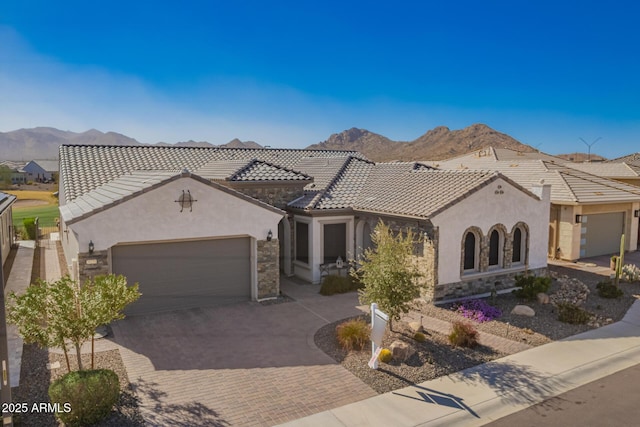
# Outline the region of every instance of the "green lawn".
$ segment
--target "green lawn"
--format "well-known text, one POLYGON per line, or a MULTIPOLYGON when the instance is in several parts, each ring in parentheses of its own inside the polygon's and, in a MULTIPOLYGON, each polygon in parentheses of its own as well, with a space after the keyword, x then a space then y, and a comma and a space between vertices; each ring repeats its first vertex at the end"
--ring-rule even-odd
POLYGON ((59 217, 58 205, 48 205, 46 206, 42 206, 18 208, 13 208, 13 223, 15 227, 23 227, 23 218, 32 218, 39 217, 41 225, 51 226, 55 225, 55 218, 59 217))

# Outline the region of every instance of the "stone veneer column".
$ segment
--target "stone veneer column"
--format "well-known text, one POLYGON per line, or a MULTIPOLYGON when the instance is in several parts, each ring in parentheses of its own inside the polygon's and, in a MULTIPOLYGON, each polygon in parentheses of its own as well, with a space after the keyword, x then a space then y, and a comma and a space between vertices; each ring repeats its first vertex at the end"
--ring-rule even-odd
POLYGON ((85 281, 93 279, 93 277, 100 275, 105 275, 109 274, 108 253, 107 249, 102 251, 96 251, 92 254, 86 253, 82 253, 78 254, 78 267, 79 283, 84 285, 85 281))
POLYGON ((270 241, 262 240, 257 240, 257 289, 257 298, 261 299, 277 297, 279 294, 279 242, 277 238, 270 241))

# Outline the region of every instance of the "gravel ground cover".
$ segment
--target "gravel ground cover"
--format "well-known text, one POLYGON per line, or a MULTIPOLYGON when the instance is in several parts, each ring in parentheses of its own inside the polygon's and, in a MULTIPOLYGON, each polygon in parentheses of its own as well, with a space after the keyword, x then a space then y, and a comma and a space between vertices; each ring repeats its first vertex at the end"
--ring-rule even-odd
MULTIPOLYGON (((49 403, 48 388, 51 383, 68 372, 64 354, 51 353, 32 344, 24 344, 21 372, 20 386, 12 389, 12 399, 14 403, 27 403, 30 409, 34 404, 49 403), (49 363, 52 369, 47 368, 49 363), (59 368, 54 368, 58 364, 59 368)), ((111 350, 95 354, 95 368, 100 369, 111 369, 119 376, 122 392, 119 400, 109 417, 97 425, 106 427, 125 426, 144 426, 143 421, 138 410, 138 400, 134 393, 131 389, 126 371, 118 350, 111 350)), ((31 412, 14 416, 14 425, 29 427, 46 427, 62 425, 51 413, 31 412)), ((77 361, 74 353, 70 353, 70 363, 72 371, 77 369, 77 361)), ((87 368, 91 363, 90 354, 84 354, 83 363, 87 368)))
MULTIPOLYGON (((473 323, 477 330, 535 346, 541 345, 621 320, 640 293, 640 282, 619 284, 625 295, 616 299, 608 299, 599 297, 595 286, 606 277, 592 273, 556 266, 549 266, 550 273, 554 279, 548 294, 552 296, 560 291, 562 283, 573 277, 586 285, 588 297, 580 306, 594 315, 588 325, 573 325, 559 321, 556 307, 552 304, 522 301, 510 293, 498 295, 495 300, 487 299, 490 304, 499 308, 503 313, 501 317, 489 322, 473 323), (535 317, 512 315, 511 310, 518 304, 526 304, 536 311, 535 317)), ((397 328, 401 333, 387 333, 383 346, 387 347, 397 338, 411 344, 416 352, 406 363, 392 362, 388 364, 380 363, 381 368, 376 371, 366 366, 372 352, 367 348, 362 351, 349 353, 341 349, 335 337, 335 327, 344 320, 324 326, 315 335, 315 344, 335 360, 379 393, 387 392, 413 384, 426 381, 483 363, 507 355, 482 346, 471 349, 452 348, 445 336, 429 330, 428 319, 424 319, 424 325, 428 333, 426 343, 419 343, 412 340, 408 330, 401 321, 397 328)), ((453 309, 453 304, 438 306, 426 303, 419 303, 415 310, 422 315, 452 322, 458 320, 471 322, 453 309)))

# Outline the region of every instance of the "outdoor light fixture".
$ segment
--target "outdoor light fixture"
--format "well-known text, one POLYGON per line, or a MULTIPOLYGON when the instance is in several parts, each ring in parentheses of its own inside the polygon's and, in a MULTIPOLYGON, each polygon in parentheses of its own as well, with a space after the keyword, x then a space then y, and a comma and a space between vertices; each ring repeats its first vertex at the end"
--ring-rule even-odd
POLYGON ((267 234, 267 241, 271 241, 272 240, 273 234, 271 230, 269 230, 267 234))
POLYGON ((640 210, 634 210, 634 217, 640 217, 640 210))
POLYGON ((578 224, 582 223, 583 215, 577 214, 575 216, 575 223, 578 224))
POLYGON ((336 268, 341 269, 344 267, 344 263, 341 257, 342 256, 338 256, 338 257, 336 261, 336 268))
POLYGON ((191 213, 192 209, 193 203, 197 201, 198 200, 193 199, 193 198, 190 193, 190 190, 182 190, 182 194, 179 196, 178 200, 175 200, 175 202, 179 203, 181 208, 180 212, 184 212, 182 211, 186 208, 188 208, 191 213))
POLYGON ((94 250, 94 244, 91 239, 88 246, 89 252, 89 254, 93 254, 94 250))

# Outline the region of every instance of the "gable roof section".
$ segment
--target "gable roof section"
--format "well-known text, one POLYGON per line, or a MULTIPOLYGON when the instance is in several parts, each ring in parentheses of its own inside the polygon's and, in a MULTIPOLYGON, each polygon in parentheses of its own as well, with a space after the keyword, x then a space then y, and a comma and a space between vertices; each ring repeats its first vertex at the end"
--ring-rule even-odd
POLYGON ((264 208, 279 213, 285 212, 268 204, 248 196, 242 193, 184 170, 182 172, 174 171, 135 171, 117 178, 94 189, 78 197, 71 202, 59 207, 61 216, 66 224, 73 224, 98 212, 102 211, 147 192, 160 187, 169 182, 180 178, 187 177, 197 180, 219 190, 227 193, 264 208))
POLYGON ((440 162, 439 167, 443 169, 454 170, 477 169, 498 171, 527 189, 543 179, 545 183, 551 185, 551 201, 560 204, 621 202, 636 201, 640 200, 640 190, 634 186, 591 174, 571 167, 567 164, 561 164, 540 160, 498 161, 488 159, 476 158, 461 162, 459 158, 440 162))
POLYGON ((195 171, 196 174, 207 179, 232 181, 237 182, 257 182, 280 181, 312 181, 311 177, 305 174, 298 172, 260 160, 254 159, 249 160, 217 160, 211 161, 195 171))
POLYGON ((609 178, 620 178, 624 179, 627 178, 631 179, 636 178, 640 178, 640 160, 639 165, 635 166, 629 164, 625 162, 617 163, 607 163, 603 162, 591 163, 570 163, 564 164, 568 167, 602 177, 609 178))
POLYGON ((277 166, 295 171, 301 170, 294 167, 301 159, 312 157, 317 158, 345 158, 349 156, 363 158, 361 154, 355 152, 332 150, 259 149, 251 149, 208 147, 144 146, 102 146, 80 145, 61 145, 60 150, 60 176, 62 201, 69 202, 94 189, 127 173, 144 170, 181 170, 185 168, 195 171, 212 161, 249 160, 256 159, 277 166))
POLYGON ((47 172, 58 172, 59 170, 59 161, 55 160, 33 160, 33 162, 37 163, 39 166, 47 172))
POLYGON ((636 152, 625 156, 619 157, 614 159, 606 160, 605 163, 619 163, 623 162, 628 163, 635 166, 640 166, 640 152, 636 152))
POLYGON ((500 177, 499 173, 492 171, 483 171, 423 170, 414 170, 398 174, 388 169, 380 168, 373 171, 359 196, 354 204, 354 209, 364 211, 387 214, 426 218, 436 215, 466 197, 500 177))
POLYGON ((544 153, 539 151, 535 152, 523 152, 505 148, 495 148, 490 146, 482 149, 471 152, 458 156, 440 161, 425 161, 424 163, 436 165, 440 163, 458 162, 465 163, 471 161, 489 162, 502 161, 540 160, 563 164, 569 161, 567 160, 544 153))

